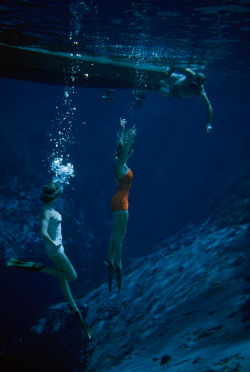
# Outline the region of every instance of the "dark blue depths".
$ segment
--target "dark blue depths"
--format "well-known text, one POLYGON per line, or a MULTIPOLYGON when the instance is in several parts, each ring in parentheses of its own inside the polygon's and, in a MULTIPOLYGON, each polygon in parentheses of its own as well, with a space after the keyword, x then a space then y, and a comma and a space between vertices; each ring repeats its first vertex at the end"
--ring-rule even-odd
MULTIPOLYGON (((97 289, 95 312, 97 319, 91 319, 95 335, 95 351, 103 347, 98 342, 98 326, 102 334, 101 324, 94 323, 103 319, 110 328, 109 319, 116 319, 116 312, 122 312, 121 305, 115 303, 111 311, 106 282, 105 260, 112 219, 110 200, 115 190, 113 163, 119 118, 124 116, 130 125, 136 124, 138 131, 134 153, 128 164, 134 172, 134 180, 130 195, 130 218, 123 251, 123 263, 127 277, 124 282, 123 293, 124 307, 133 308, 133 314, 127 320, 127 333, 134 331, 133 317, 143 311, 143 305, 138 298, 144 298, 142 267, 146 266, 152 275, 152 282, 157 290, 157 282, 166 279, 167 272, 158 268, 150 271, 150 263, 154 268, 154 256, 149 256, 144 266, 139 257, 153 254, 166 245, 161 242, 176 233, 176 246, 165 244, 175 251, 191 245, 195 271, 201 258, 201 271, 206 265, 206 258, 202 261, 198 245, 192 246, 195 236, 204 236, 195 230, 200 226, 206 226, 206 241, 210 244, 209 233, 215 230, 232 229, 228 235, 223 233, 224 245, 232 246, 232 256, 221 253, 221 258, 229 268, 231 257, 242 279, 237 296, 245 292, 245 300, 231 305, 234 310, 244 309, 244 324, 248 325, 249 265, 247 258, 249 233, 247 227, 240 248, 240 256, 235 246, 229 242, 235 226, 249 224, 249 111, 248 107, 249 95, 246 85, 230 82, 219 84, 208 76, 206 90, 214 109, 213 133, 208 135, 205 130, 205 109, 198 99, 177 100, 150 93, 140 108, 134 106, 132 91, 116 90, 114 103, 106 103, 100 98, 103 93, 101 89, 78 89, 72 99, 76 111, 70 136, 73 143, 67 143, 65 151, 75 169, 75 176, 65 188, 57 207, 63 214, 63 233, 66 251, 78 273, 78 278, 71 288, 78 299, 97 289), (183 233, 187 240, 182 244, 178 232, 187 227, 183 233), (138 310, 134 302, 138 300, 138 310)), ((58 311, 48 312, 47 307, 63 300, 55 280, 31 273, 8 271, 5 266, 5 260, 14 254, 29 259, 47 261, 39 235, 38 220, 40 205, 39 196, 42 185, 50 180, 49 161, 54 145, 50 140, 58 135, 58 129, 55 119, 63 109, 62 100, 64 93, 64 87, 53 86, 1 79, 1 232, 1 311, 1 344, 4 348, 1 357, 5 364, 14 356, 22 366, 29 359, 29 371, 38 360, 42 370, 63 370, 80 371, 87 370, 88 357, 94 353, 94 346, 88 346, 73 320, 65 315, 66 311, 62 305, 58 311), (37 324, 44 310, 51 322, 46 323, 44 332, 33 335, 26 330, 37 324), (61 324, 58 333, 51 331, 59 316, 61 324)), ((100 371, 110 370, 134 352, 132 332, 131 338, 120 354, 107 350, 104 363, 94 364, 93 359, 99 361, 97 353, 91 360, 93 371, 100 365, 100 371)), ((156 351, 150 349, 158 367, 164 368, 167 352, 157 355, 156 351)), ((162 310, 161 305, 162 290, 152 295, 159 300, 159 309, 149 308, 156 320, 162 310)), ((190 257, 187 253, 185 262, 178 266, 179 255, 175 255, 173 265, 184 271, 190 257)), ((89 297, 88 307, 84 308, 89 317, 95 306, 95 301, 89 297)), ((206 330, 219 326, 219 318, 223 308, 214 318, 213 326, 207 325, 206 330)), ((114 325, 116 338, 119 343, 119 318, 114 325)), ((197 305, 195 294, 189 292, 188 301, 194 301, 194 309, 197 305)), ((216 251, 209 259, 220 264, 220 253, 216 259, 216 251)), ((214 277, 211 267, 204 275, 214 277)), ((167 287, 177 292, 172 282, 167 287)), ((196 289, 203 275, 194 283, 196 289)), ((168 253, 159 253, 157 260, 168 253)), ((143 334, 138 339, 138 344, 142 343, 143 334)), ((120 372, 126 367, 117 367, 120 372)), ((226 275, 222 285, 226 286, 226 275)), ((187 288, 189 277, 185 277, 187 288)))

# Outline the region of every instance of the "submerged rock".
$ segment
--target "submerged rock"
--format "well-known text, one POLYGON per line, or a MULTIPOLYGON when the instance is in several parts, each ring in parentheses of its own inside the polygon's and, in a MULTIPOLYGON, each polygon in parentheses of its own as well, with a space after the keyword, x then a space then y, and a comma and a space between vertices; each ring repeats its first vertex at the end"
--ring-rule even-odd
POLYGON ((199 228, 189 228, 157 245, 153 254, 136 259, 124 272, 124 280, 122 290, 118 295, 116 288, 109 296, 107 282, 78 301, 79 305, 92 331, 93 340, 89 342, 72 316, 68 312, 64 303, 48 308, 22 339, 2 349, 1 360, 9 366, 8 372, 14 370, 15 364, 14 360, 18 360, 19 368, 26 365, 26 370, 30 370, 32 363, 36 361, 36 371, 81 371, 96 372, 117 371, 121 372, 162 371, 209 371, 224 371, 250 371, 249 308, 250 290, 248 281, 250 261, 250 254, 248 246, 250 226, 246 225, 218 229, 206 223, 199 228))

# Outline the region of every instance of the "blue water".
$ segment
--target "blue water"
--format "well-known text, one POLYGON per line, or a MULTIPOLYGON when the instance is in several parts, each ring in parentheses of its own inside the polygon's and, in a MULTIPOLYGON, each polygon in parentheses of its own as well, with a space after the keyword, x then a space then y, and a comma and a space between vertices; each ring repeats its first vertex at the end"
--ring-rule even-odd
MULTIPOLYGON (((148 90, 141 107, 135 106, 133 90, 115 89, 114 103, 102 101, 103 89, 60 86, 0 77, 0 101, 1 123, 0 127, 1 217, 0 257, 1 307, 1 347, 10 344, 23 336, 43 311, 50 305, 63 301, 57 282, 45 276, 7 270, 5 260, 14 255, 28 259, 41 260, 48 264, 39 235, 38 219, 41 206, 39 198, 43 185, 52 180, 51 161, 57 156, 63 156, 64 164, 73 164, 74 175, 65 186, 57 206, 63 216, 63 235, 65 249, 78 274, 78 280, 72 284, 73 293, 79 298, 106 282, 106 268, 103 263, 107 255, 108 242, 112 226, 112 214, 110 202, 116 188, 113 170, 116 139, 120 118, 126 118, 129 126, 136 125, 137 131, 134 152, 128 163, 134 174, 130 197, 129 223, 123 249, 123 266, 127 267, 137 258, 154 253, 157 244, 187 227, 193 229, 209 221, 222 228, 249 223, 250 147, 249 110, 249 75, 246 30, 249 15, 247 2, 221 1, 213 28, 222 19, 229 26, 220 44, 204 42, 204 27, 198 34, 201 18, 187 18, 187 40, 182 32, 175 45, 172 36, 177 37, 178 28, 173 20, 189 14, 189 9, 183 5, 179 9, 168 7, 162 2, 136 2, 139 14, 133 13, 142 34, 140 39, 132 25, 135 20, 127 10, 131 6, 122 2, 114 7, 111 24, 106 25, 101 14, 109 14, 107 2, 84 2, 90 13, 79 13, 86 16, 92 28, 77 31, 68 2, 64 1, 59 12, 54 4, 53 10, 57 15, 51 39, 41 28, 38 15, 29 22, 33 39, 29 42, 27 29, 16 22, 15 27, 2 14, 0 42, 5 44, 32 46, 39 40, 38 46, 49 50, 75 52, 70 46, 56 41, 61 29, 66 40, 72 29, 80 42, 82 33, 92 30, 97 39, 86 38, 87 42, 82 48, 83 52, 110 57, 126 61, 127 55, 138 46, 147 51, 147 56, 152 56, 152 50, 159 53, 159 64, 166 62, 166 50, 172 50, 171 59, 186 64, 192 54, 192 65, 206 74, 205 89, 214 110, 213 131, 210 135, 205 131, 206 117, 205 108, 199 98, 179 99, 169 98, 148 90), (148 20, 159 11, 164 18, 169 16, 169 45, 164 44, 168 36, 157 32, 157 24, 148 20), (116 25, 118 30, 126 31, 130 38, 124 38, 114 32, 116 25), (230 42, 233 37, 241 39, 242 44, 230 42), (65 94, 70 91, 70 99, 65 105, 65 94), (67 124, 64 137, 60 133, 64 127, 64 120, 67 124), (121 53, 114 54, 116 42, 121 53), (13 28, 24 35, 19 37, 13 28), (104 44, 108 35, 110 44, 104 44)), ((13 4, 9 11, 25 18, 25 4, 13 4)), ((51 9, 48 4, 44 9, 49 20, 51 9)), ((11 2, 3 2, 4 15, 11 2)), ((34 1, 34 15, 41 4, 34 1)), ((207 10, 208 23, 214 22, 207 10)), ((211 32, 212 39, 218 37, 211 32)))

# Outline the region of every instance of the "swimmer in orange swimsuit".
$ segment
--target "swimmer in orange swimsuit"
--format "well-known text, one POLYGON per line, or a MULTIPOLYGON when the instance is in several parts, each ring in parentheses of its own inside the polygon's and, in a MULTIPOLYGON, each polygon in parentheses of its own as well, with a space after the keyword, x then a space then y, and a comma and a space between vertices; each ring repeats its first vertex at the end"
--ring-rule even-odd
POLYGON ((136 129, 133 127, 125 133, 126 119, 120 119, 121 129, 118 138, 118 145, 115 158, 115 175, 118 185, 116 194, 113 197, 111 201, 111 207, 113 211, 113 227, 109 243, 109 248, 108 257, 105 261, 105 263, 108 267, 108 277, 109 291, 112 292, 113 273, 116 268, 118 291, 120 291, 122 282, 122 267, 121 260, 122 244, 126 231, 128 220, 128 208, 129 206, 128 201, 129 193, 132 183, 133 177, 133 173, 128 167, 126 163, 129 158, 133 153, 134 141, 136 134, 136 129))

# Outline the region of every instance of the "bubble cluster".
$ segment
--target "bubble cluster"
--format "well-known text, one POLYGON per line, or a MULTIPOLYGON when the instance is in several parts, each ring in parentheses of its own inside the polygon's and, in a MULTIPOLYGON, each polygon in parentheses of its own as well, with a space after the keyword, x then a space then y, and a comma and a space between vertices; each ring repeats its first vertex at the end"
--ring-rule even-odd
POLYGON ((74 167, 71 163, 67 163, 65 166, 63 163, 63 158, 56 158, 52 160, 50 167, 54 175, 52 181, 54 183, 60 184, 60 185, 62 189, 65 184, 69 184, 69 182, 70 178, 75 176, 74 173, 74 167))

